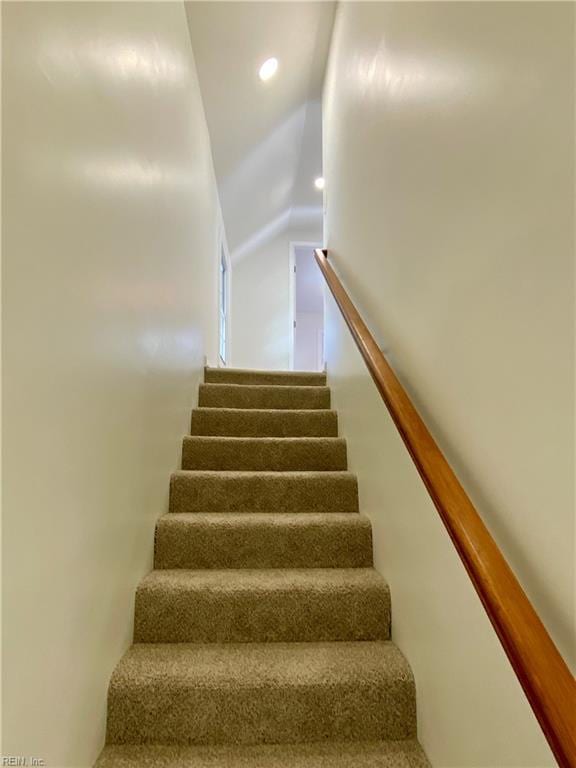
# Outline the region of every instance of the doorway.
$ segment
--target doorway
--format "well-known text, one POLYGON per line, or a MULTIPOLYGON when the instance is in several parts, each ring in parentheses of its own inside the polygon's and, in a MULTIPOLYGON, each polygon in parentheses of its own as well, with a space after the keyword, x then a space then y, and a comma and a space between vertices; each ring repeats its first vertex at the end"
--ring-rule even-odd
POLYGON ((290 244, 291 332, 290 369, 295 370, 319 371, 324 369, 324 286, 322 276, 314 257, 314 249, 322 246, 317 243, 307 243, 295 242, 290 244))

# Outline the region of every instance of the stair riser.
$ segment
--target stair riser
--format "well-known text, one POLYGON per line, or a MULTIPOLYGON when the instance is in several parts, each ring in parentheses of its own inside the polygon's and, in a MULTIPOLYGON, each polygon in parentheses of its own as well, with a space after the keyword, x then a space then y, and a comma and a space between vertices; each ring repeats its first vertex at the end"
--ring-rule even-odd
POLYGON ((415 693, 411 681, 393 681, 384 686, 376 682, 361 686, 351 683, 327 686, 282 687, 268 686, 260 689, 192 687, 184 683, 178 687, 147 683, 145 678, 138 687, 117 691, 111 686, 108 704, 108 743, 211 744, 243 744, 311 742, 330 740, 368 740, 413 738, 415 734, 415 693))
POLYGON ((267 372, 227 369, 212 369, 206 368, 204 379, 205 383, 248 385, 301 386, 326 386, 326 375, 322 373, 284 372, 267 372))
POLYGON ((319 473, 249 475, 236 474, 224 475, 208 473, 189 474, 182 472, 172 475, 170 490, 170 513, 263 512, 310 513, 354 513, 358 512, 358 492, 356 476, 347 473, 335 475, 319 473))
POLYGON ((205 408, 192 411, 191 426, 191 435, 201 435, 252 437, 337 437, 338 431, 336 411, 278 411, 205 408))
MULTIPOLYGON (((242 525, 241 521, 232 525, 224 525, 181 522, 172 514, 159 522, 156 533, 155 569, 218 569, 251 568, 345 568, 368 567, 372 566, 372 543, 371 528, 368 522, 350 525, 344 522, 309 525, 286 525, 268 524, 264 521, 242 525)), ((345 516, 355 518, 356 514, 345 516)))
POLYGON ((257 409, 330 409, 330 390, 326 387, 251 386, 204 384, 199 387, 198 407, 218 408, 257 409))
POLYGON ((276 590, 233 590, 227 591, 204 589, 184 591, 139 588, 136 597, 134 643, 185 643, 298 642, 384 640, 389 638, 390 614, 390 600, 387 588, 383 586, 379 589, 344 589, 322 592, 318 591, 276 590))
POLYGON ((283 438, 232 439, 220 438, 197 438, 192 437, 183 439, 182 468, 186 470, 282 471, 340 471, 347 469, 346 444, 344 440, 333 438, 283 438))

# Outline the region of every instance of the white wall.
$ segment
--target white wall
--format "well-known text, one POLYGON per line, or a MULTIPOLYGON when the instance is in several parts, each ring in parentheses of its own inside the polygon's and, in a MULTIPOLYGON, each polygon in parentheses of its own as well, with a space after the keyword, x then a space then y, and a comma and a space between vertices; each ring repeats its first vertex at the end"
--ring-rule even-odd
POLYGON ((37 756, 53 766, 91 766, 103 742, 108 681, 113 668, 131 641, 134 591, 141 576, 151 568, 155 519, 166 510, 169 473, 178 466, 182 435, 186 432, 205 353, 215 363, 217 328, 217 199, 208 137, 182 3, 87 3, 8 3, 3 5, 3 233, 4 473, 3 754, 37 756))
POLYGON ((305 228, 289 227, 265 244, 232 261, 232 278, 233 286, 231 306, 231 364, 236 367, 284 370, 289 368, 290 348, 292 333, 291 325, 290 266, 290 242, 321 242, 322 230, 319 224, 305 228))
MULTIPOLYGON (((573 5, 558 3, 344 3, 337 18, 324 101, 327 248, 344 281, 567 659, 574 663, 574 543, 573 144, 573 5)), ((374 521, 376 564, 392 585, 394 638, 411 661, 417 682, 420 737, 434 766, 552 766, 552 757, 464 571, 332 301, 327 310, 327 363, 352 467, 359 475, 362 508, 374 521)))

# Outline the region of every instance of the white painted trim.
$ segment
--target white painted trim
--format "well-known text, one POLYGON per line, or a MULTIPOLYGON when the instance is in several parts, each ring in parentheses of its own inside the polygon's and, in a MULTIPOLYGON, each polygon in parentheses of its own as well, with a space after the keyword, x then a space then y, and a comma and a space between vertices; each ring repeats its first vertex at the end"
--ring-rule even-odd
POLYGON ((289 325, 288 335, 289 341, 289 369, 294 371, 294 331, 295 309, 295 251, 294 249, 295 243, 289 242, 289 274, 288 278, 289 282, 289 317, 288 315, 289 325))
POLYGON ((220 356, 220 268, 222 253, 226 264, 227 276, 226 319, 226 349, 227 359, 224 364, 225 366, 230 364, 231 356, 231 305, 232 279, 232 264, 226 236, 222 213, 220 211, 218 216, 217 233, 216 289, 217 297, 216 303, 217 311, 217 338, 216 361, 217 368, 223 366, 220 356))

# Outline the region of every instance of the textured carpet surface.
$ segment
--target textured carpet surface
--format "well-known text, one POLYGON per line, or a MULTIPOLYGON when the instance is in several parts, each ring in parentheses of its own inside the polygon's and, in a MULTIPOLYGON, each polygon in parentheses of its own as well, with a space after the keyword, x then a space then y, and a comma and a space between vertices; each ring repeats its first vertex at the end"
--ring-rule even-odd
POLYGON ((358 492, 356 476, 349 472, 294 472, 180 471, 173 474, 170 487, 170 513, 199 512, 243 512, 284 513, 288 512, 311 513, 358 513, 358 492))
POLYGON ((204 382, 209 383, 252 385, 319 386, 326 386, 326 374, 321 372, 255 371, 243 369, 217 368, 206 367, 204 382))
POLYGON ((148 768, 154 766, 158 768, 429 768, 429 764, 419 744, 414 740, 379 742, 332 742, 304 744, 241 746, 203 746, 199 747, 181 746, 153 746, 111 745, 106 748, 97 764, 97 768, 148 768))
POLYGON ((199 407, 237 408, 252 409, 330 409, 330 391, 328 387, 319 386, 255 385, 204 384, 200 385, 198 403, 199 407))
POLYGON ((337 416, 336 412, 331 410, 300 410, 205 408, 193 409, 191 421, 191 435, 207 435, 253 437, 336 437, 338 433, 337 416))
POLYGON ((191 435, 183 439, 182 468, 171 477, 169 512, 158 520, 155 534, 154 569, 138 586, 135 599, 134 644, 116 666, 108 691, 107 744, 97 763, 98 768, 225 768, 427 768, 428 761, 416 741, 416 688, 407 660, 390 640, 391 600, 387 583, 373 568, 370 520, 359 513, 357 480, 347 469, 346 441, 338 436, 337 414, 331 409, 325 374, 207 369, 191 419, 191 435))
POLYGON ((108 743, 160 743, 235 744, 308 742, 327 740, 372 740, 414 738, 416 733, 414 682, 406 660, 395 646, 388 642, 306 643, 187 644, 135 644, 117 666, 110 684, 108 704, 108 743))
POLYGON ((284 641, 364 640, 389 639, 390 599, 387 584, 374 569, 333 569, 155 570, 141 582, 136 595, 134 642, 167 643, 279 642, 284 641))
POLYGON ((156 528, 155 565, 156 569, 289 568, 341 568, 368 567, 372 565, 372 543, 371 526, 368 518, 358 514, 340 513, 228 513, 224 512, 208 513, 165 514, 159 521, 156 528))
POLYGON ((317 437, 299 438, 294 437, 278 438, 260 437, 255 438, 200 436, 193 436, 184 438, 182 453, 182 469, 190 470, 307 471, 335 471, 347 469, 346 445, 345 440, 338 438, 317 437))

